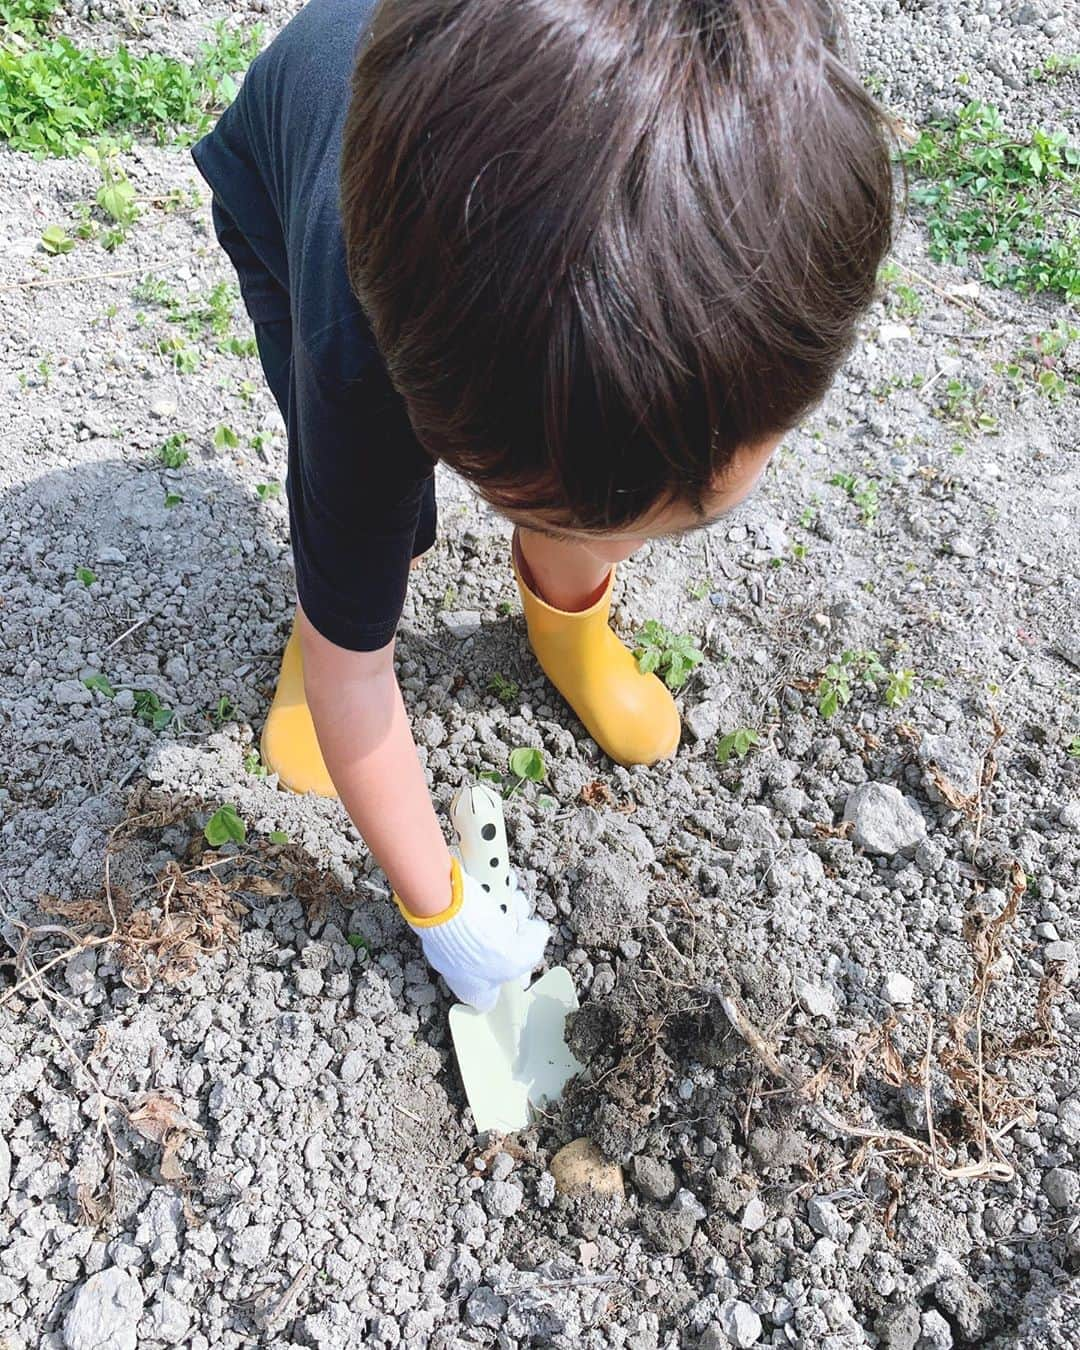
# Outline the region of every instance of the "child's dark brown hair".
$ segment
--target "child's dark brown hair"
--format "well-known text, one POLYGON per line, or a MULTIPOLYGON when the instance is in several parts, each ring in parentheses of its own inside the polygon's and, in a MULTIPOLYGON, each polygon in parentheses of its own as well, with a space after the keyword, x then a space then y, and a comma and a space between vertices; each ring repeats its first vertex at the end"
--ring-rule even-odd
POLYGON ((343 138, 341 204, 350 278, 422 446, 468 478, 493 505, 580 529, 624 529, 661 502, 698 506, 735 451, 789 430, 821 399, 853 342, 856 321, 874 294, 877 269, 891 242, 894 188, 887 119, 846 65, 846 31, 830 0, 381 0, 358 59, 343 138))

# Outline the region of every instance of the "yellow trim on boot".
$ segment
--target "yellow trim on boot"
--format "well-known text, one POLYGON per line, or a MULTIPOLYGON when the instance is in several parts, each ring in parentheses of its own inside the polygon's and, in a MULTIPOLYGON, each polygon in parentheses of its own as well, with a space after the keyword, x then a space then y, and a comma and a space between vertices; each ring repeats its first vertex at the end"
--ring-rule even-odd
POLYGON ((570 705, 598 745, 614 760, 622 765, 651 764, 675 754, 681 735, 681 718, 669 690, 654 674, 641 674, 631 651, 620 641, 608 624, 615 572, 613 567, 603 594, 586 611, 559 611, 534 592, 524 580, 519 562, 516 532, 511 547, 512 566, 524 609, 530 644, 545 674, 570 705))
POLYGON ((463 902, 463 884, 460 865, 458 858, 451 856, 451 901, 447 909, 431 916, 415 916, 408 910, 399 896, 394 891, 393 898, 405 920, 415 927, 429 928, 442 924, 453 918, 459 911, 463 902))
POLYGON ((260 740, 260 755, 265 768, 277 775, 282 786, 296 793, 311 793, 332 799, 338 794, 324 762, 305 695, 302 656, 298 629, 295 623, 283 653, 277 686, 260 740))

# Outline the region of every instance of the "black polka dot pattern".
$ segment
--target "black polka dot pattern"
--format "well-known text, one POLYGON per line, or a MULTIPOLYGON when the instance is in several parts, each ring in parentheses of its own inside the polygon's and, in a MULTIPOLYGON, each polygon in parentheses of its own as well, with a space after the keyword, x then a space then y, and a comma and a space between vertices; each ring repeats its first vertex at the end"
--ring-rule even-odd
POLYGON ((482 838, 487 841, 494 840, 496 833, 496 828, 494 824, 488 823, 483 826, 481 832, 482 838))

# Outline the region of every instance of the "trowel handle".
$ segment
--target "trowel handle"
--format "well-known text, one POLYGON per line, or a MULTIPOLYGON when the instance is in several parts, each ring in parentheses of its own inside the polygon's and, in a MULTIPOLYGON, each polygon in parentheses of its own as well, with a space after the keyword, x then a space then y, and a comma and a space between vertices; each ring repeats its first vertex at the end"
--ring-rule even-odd
POLYGON ((464 870, 492 894, 501 898, 509 890, 510 868, 502 801, 499 794, 483 783, 469 783, 459 789, 451 802, 450 815, 458 840, 464 870))

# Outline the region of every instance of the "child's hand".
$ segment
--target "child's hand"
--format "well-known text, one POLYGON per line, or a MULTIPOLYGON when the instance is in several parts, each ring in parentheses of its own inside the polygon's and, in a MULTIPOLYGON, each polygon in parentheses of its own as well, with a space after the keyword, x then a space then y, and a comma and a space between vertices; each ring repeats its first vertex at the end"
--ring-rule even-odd
POLYGON ((441 974, 457 997, 482 1012, 490 1011, 497 1001, 500 985, 511 980, 525 981, 532 970, 540 963, 551 932, 547 923, 538 918, 527 918, 527 904, 515 885, 508 889, 519 898, 504 908, 505 898, 497 898, 463 870, 456 859, 452 859, 451 902, 447 910, 424 919, 410 914, 398 898, 397 903, 406 921, 417 932, 428 963, 441 974))

